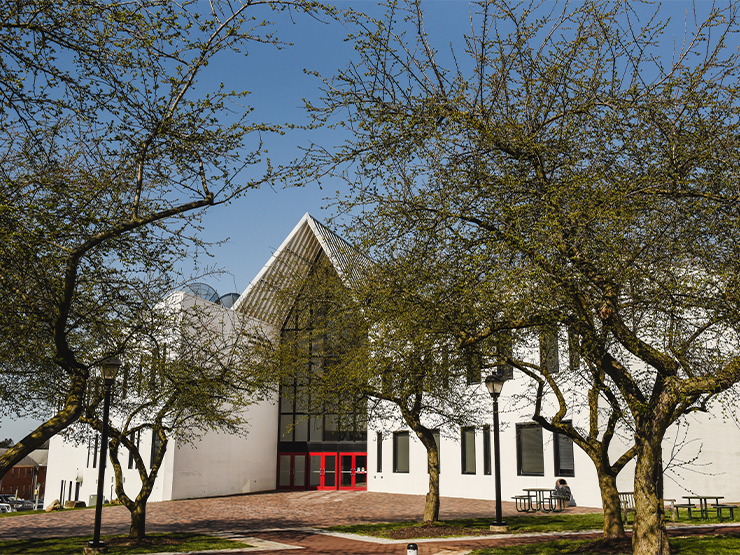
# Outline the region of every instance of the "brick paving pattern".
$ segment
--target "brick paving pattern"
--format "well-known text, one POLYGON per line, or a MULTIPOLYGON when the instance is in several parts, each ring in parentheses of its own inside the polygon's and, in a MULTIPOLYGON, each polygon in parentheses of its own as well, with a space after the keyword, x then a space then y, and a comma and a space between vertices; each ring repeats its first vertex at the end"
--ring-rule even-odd
MULTIPOLYGON (((377 553, 406 553, 406 543, 382 543, 361 541, 314 533, 299 529, 317 526, 421 519, 425 496, 364 492, 307 492, 275 492, 152 503, 147 507, 147 532, 177 532, 234 533, 279 543, 304 547, 300 550, 276 550, 269 553, 315 554, 332 553, 370 554, 377 553)), ((94 524, 94 510, 76 510, 45 514, 18 516, 0 519, 0 539, 21 539, 66 536, 90 535, 94 524)), ((474 548, 549 540, 575 536, 562 534, 546 536, 514 537, 432 542, 419 541, 419 555, 462 553, 474 548)), ((452 498, 442 498, 440 515, 442 519, 477 517, 492 517, 495 513, 495 501, 452 498)), ((126 534, 129 526, 129 513, 123 506, 103 508, 102 534, 126 534)), ((566 509, 568 513, 600 512, 600 509, 578 507, 566 509)), ((513 502, 503 502, 504 516, 516 514, 513 502)))

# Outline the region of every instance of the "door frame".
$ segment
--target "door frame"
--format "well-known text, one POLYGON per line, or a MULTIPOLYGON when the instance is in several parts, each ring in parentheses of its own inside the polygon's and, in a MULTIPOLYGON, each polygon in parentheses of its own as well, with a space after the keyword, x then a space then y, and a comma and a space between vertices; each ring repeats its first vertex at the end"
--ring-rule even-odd
POLYGON ((307 486, 308 470, 308 455, 304 452, 278 452, 277 465, 276 488, 278 490, 305 490, 307 486), (280 463, 283 456, 290 456, 290 486, 280 485, 280 471, 281 473, 280 463), (303 456, 304 460, 302 472, 304 477, 304 481, 303 485, 297 486, 295 484, 296 469, 295 464, 296 456, 303 456))
POLYGON ((336 490, 339 483, 339 457, 337 452, 330 451, 328 452, 309 452, 307 458, 307 489, 314 490, 336 490), (325 486, 325 461, 326 457, 333 457, 335 462, 334 469, 334 486, 325 486), (320 476, 319 485, 311 485, 311 457, 320 457, 321 461, 320 470, 320 476))
POLYGON ((362 491, 367 490, 367 452, 338 452, 338 477, 337 484, 339 490, 354 491, 362 491), (346 456, 350 456, 352 461, 351 474, 351 486, 341 486, 341 459, 346 456), (356 458, 359 456, 365 456, 365 462, 364 473, 366 480, 366 485, 357 487, 356 483, 357 467, 356 458))

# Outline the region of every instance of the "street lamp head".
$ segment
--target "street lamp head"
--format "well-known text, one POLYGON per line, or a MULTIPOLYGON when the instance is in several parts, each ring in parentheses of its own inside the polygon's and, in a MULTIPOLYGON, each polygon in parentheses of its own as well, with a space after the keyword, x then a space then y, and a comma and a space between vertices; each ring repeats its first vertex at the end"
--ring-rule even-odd
POLYGON ((498 397, 502 390, 505 379, 501 374, 496 373, 490 375, 486 377, 485 382, 487 388, 492 398, 493 397, 498 397))
POLYGON ((122 363, 118 358, 113 357, 107 359, 103 361, 101 369, 101 373, 106 385, 111 385, 115 379, 115 377, 122 363))

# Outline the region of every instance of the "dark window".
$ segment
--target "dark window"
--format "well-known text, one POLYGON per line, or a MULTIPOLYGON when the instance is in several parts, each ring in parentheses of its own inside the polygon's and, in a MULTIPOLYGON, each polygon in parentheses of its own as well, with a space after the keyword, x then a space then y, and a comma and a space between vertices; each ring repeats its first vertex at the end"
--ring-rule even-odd
POLYGON ((462 474, 476 474, 475 441, 475 428, 471 427, 467 427, 461 429, 461 444, 462 466, 462 474))
POLYGON ((382 473, 382 469, 383 465, 382 462, 383 454, 382 445, 383 437, 381 432, 376 432, 377 459, 376 460, 376 472, 382 473))
MULTIPOLYGON (((511 331, 503 331, 496 339, 496 349, 497 355, 503 359, 509 359, 513 358, 513 337, 511 331)), ((505 380, 513 379, 513 365, 507 362, 503 364, 498 365, 496 369, 497 373, 503 376, 505 380)))
POLYGON ((394 441, 393 446, 393 473, 409 473, 409 432, 405 431, 406 432, 395 432, 393 438, 394 441))
MULTIPOLYGON (((439 429, 434 429, 432 431, 435 441, 437 449, 438 460, 439 466, 439 471, 441 474, 441 459, 440 438, 440 434, 439 429)), ((428 463, 428 472, 429 474, 430 469, 428 463)))
POLYGON ((491 475, 491 433, 490 426, 484 424, 483 429, 483 449, 484 475, 491 475))
POLYGON ((94 438, 93 459, 92 463, 93 469, 97 467, 98 454, 99 440, 97 433, 94 438))
MULTIPOLYGON (((139 431, 131 433, 129 437, 130 442, 134 444, 138 451, 140 440, 140 429, 139 431)), ((132 451, 129 451, 128 464, 128 469, 134 469, 134 456, 132 451)))
POLYGON ((517 459, 518 475, 544 476, 544 457, 543 452, 542 429, 539 425, 533 424, 517 424, 516 429, 517 451, 517 459))
POLYGON ((150 461, 150 470, 154 466, 157 455, 161 444, 161 440, 159 434, 153 430, 152 444, 151 448, 150 461))
MULTIPOLYGON (((282 341, 294 350, 295 359, 291 369, 293 375, 283 380, 280 385, 279 400, 280 421, 278 441, 282 443, 353 442, 367 442, 366 404, 360 399, 342 398, 331 404, 321 404, 310 396, 310 383, 313 376, 321 374, 324 369, 337 364, 335 353, 343 350, 343 335, 319 334, 315 329, 322 329, 322 319, 326 311, 323 303, 307 304, 301 300, 293 306, 282 330, 282 341)), ((322 254, 315 264, 326 264, 330 274, 336 277, 327 258, 322 254)), ((316 266, 312 272, 320 268, 316 266)), ((299 451, 304 447, 296 447, 299 451)))
POLYGON ((574 460, 573 440, 564 434, 554 433, 554 449, 555 471, 555 476, 575 477, 574 460))
POLYGON ((580 337, 573 328, 568 328, 568 339, 569 359, 570 369, 574 371, 579 369, 580 363, 580 337))
POLYGON ((546 370, 551 373, 557 373, 559 370, 559 360, 558 337, 557 328, 553 327, 547 327, 540 330, 540 366, 542 370, 546 370))

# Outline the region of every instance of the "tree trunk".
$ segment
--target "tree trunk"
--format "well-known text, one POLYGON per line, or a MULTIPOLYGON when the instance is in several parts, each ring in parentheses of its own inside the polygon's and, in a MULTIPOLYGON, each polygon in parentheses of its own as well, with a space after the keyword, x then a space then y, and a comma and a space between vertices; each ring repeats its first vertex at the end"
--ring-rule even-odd
POLYGON ((145 537, 146 521, 146 505, 147 499, 139 500, 138 497, 134 507, 130 512, 130 527, 129 538, 143 539, 145 537))
POLYGON ((642 439, 638 444, 638 453, 636 462, 634 490, 636 510, 632 541, 633 555, 670 555, 670 548, 665 527, 665 519, 663 503, 659 493, 662 470, 661 443, 660 439, 648 441, 642 439))
POLYGON ((616 476, 602 469, 597 466, 597 470, 604 515, 604 524, 603 531, 605 539, 625 538, 624 524, 622 519, 620 502, 616 485, 616 476))
POLYGON ((419 438, 427 451, 429 475, 429 488, 426 498, 423 520, 425 522, 434 522, 439 520, 440 499, 439 492, 439 450, 433 432, 416 421, 410 424, 412 428, 419 438))
POLYGON ((425 522, 433 522, 439 520, 440 499, 439 492, 439 456, 436 442, 432 439, 434 445, 432 449, 427 451, 428 456, 429 476, 429 490, 426 495, 426 499, 423 520, 425 522))
POLYGON ((86 387, 86 377, 81 371, 72 377, 70 388, 63 410, 39 426, 33 431, 5 451, 0 457, 0 481, 7 472, 34 450, 40 448, 45 442, 61 432, 78 420, 82 412, 82 400, 86 387))

